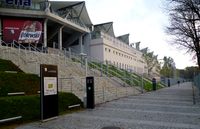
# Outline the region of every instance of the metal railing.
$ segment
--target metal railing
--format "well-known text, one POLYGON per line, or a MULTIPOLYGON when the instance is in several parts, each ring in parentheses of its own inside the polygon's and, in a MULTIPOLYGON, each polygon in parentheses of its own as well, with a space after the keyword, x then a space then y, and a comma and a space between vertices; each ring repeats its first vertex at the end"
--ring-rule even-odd
POLYGON ((138 90, 143 91, 142 87, 143 84, 140 83, 143 77, 127 71, 114 66, 113 64, 108 64, 101 61, 94 57, 84 55, 80 54, 76 54, 79 53, 75 50, 71 48, 67 51, 66 52, 66 48, 62 48, 63 53, 62 51, 61 53, 68 57, 73 61, 81 64, 81 67, 85 69, 86 75, 87 77, 87 70, 91 73, 92 73, 96 76, 102 77, 106 77, 108 80, 112 80, 112 81, 116 82, 122 86, 141 86, 140 88, 137 87, 138 90), (125 75, 127 74, 131 75, 129 76, 125 75), (115 68, 114 70, 111 68, 115 68), (118 72, 114 71, 117 70, 118 72), (121 74, 117 73, 120 72, 121 74), (138 84, 135 84, 136 83, 138 84))
MULTIPOLYGON (((94 89, 95 95, 95 104, 102 103, 112 100, 122 97, 128 96, 129 95, 133 95, 138 93, 136 89, 133 87, 126 87, 114 86, 110 85, 111 82, 106 80, 108 79, 105 77, 95 77, 94 84, 95 91, 94 89)), ((86 86, 85 77, 72 77, 68 78, 59 78, 60 90, 60 91, 65 92, 69 92, 73 93, 79 97, 83 101, 86 96, 86 86)))
MULTIPOLYGON (((119 83, 126 82, 124 83, 129 82, 129 85, 136 85, 139 84, 139 78, 133 74, 131 73, 114 66, 113 64, 109 64, 102 62, 96 58, 94 57, 88 56, 84 56, 71 51, 77 51, 71 48, 70 48, 67 50, 66 48, 62 48, 62 50, 55 49, 53 53, 64 57, 65 62, 68 61, 69 61, 68 58, 75 62, 80 63, 83 69, 84 67, 85 71, 87 69, 85 65, 86 65, 86 58, 87 60, 88 66, 88 70, 94 74, 98 75, 99 73, 100 72, 101 75, 99 76, 105 76, 112 79, 113 80, 117 81, 119 83), (131 74, 131 78, 126 76, 126 73, 129 73, 130 76, 131 74), (119 72, 112 70, 113 67, 119 72), (124 74, 119 74, 118 72, 123 73, 124 74), (134 81, 138 83, 136 84, 134 84, 134 81), (120 79, 122 80, 119 80, 120 79)), ((26 46, 20 45, 22 44, 17 43, 17 41, 13 41, 11 45, 11 46, 19 49, 19 53, 21 49, 31 52, 31 51, 43 53, 44 52, 46 53, 48 51, 44 51, 44 48, 42 45, 42 49, 37 48, 37 47, 30 44, 26 46)), ((32 53, 35 60, 38 55, 37 55, 33 53, 32 53)), ((87 72, 88 71, 84 72, 87 73, 87 72)), ((124 85, 124 84, 125 83, 121 84, 124 85)), ((52 48, 51 51, 53 50, 52 48)))
POLYGON ((197 104, 196 103, 200 104, 200 74, 199 74, 195 76, 194 75, 192 88, 193 90, 193 104, 197 104))
MULTIPOLYGON (((200 74, 199 74, 195 76, 193 80, 194 87, 195 85, 197 89, 199 89, 200 92, 200 74)), ((199 91, 199 95, 200 97, 200 93, 199 91)))
MULTIPOLYGON (((56 48, 55 53, 50 57, 54 58, 56 64, 57 63, 58 64, 63 63, 63 59, 64 61, 66 66, 70 64, 73 65, 77 65, 77 69, 84 70, 85 70, 85 76, 87 76, 87 73, 93 73, 93 75, 106 78, 109 82, 115 83, 119 85, 120 84, 121 86, 135 86, 133 80, 140 82, 138 81, 140 80, 136 80, 133 76, 130 80, 130 78, 126 76, 126 71, 120 69, 115 67, 117 70, 124 74, 125 75, 121 74, 121 75, 114 70, 113 70, 110 68, 114 66, 110 64, 105 64, 97 59, 96 58, 87 56, 87 58, 84 56, 73 52, 71 51, 76 51, 70 49, 62 48, 62 51, 57 49, 56 48), (130 81, 131 82, 127 85, 126 82, 126 81, 130 81), (88 63, 88 65, 85 64, 88 63)), ((42 50, 41 52, 38 48, 31 45, 26 46, 26 47, 21 44, 20 44, 15 41, 14 41, 10 44, 6 44, 6 46, 10 46, 13 48, 17 48, 18 50, 18 52, 17 53, 19 58, 18 60, 19 62, 22 55, 21 53, 25 54, 25 57, 27 56, 30 58, 31 56, 34 61, 35 65, 35 73, 38 73, 38 69, 36 67, 41 63, 39 55, 36 53, 40 53, 44 51, 42 50)), ((46 58, 43 60, 47 60, 50 58, 46 58)), ((25 60, 26 61, 29 59, 25 58, 25 60)), ((49 62, 51 61, 47 61, 45 62, 49 62)))

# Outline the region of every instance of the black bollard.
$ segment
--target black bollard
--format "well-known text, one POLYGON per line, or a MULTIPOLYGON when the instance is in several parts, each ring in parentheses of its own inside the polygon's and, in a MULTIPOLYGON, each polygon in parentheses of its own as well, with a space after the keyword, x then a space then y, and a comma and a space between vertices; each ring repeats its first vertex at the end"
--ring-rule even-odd
POLYGON ((156 79, 154 77, 152 80, 152 88, 154 92, 156 89, 156 79))
POLYGON ((168 87, 170 87, 170 79, 168 79, 168 87))

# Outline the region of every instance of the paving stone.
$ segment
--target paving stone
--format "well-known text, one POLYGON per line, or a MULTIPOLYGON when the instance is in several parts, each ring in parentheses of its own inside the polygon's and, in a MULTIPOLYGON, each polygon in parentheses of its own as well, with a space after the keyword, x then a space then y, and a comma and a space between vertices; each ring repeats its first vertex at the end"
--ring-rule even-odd
POLYGON ((37 122, 28 124, 17 128, 18 129, 102 129, 105 127, 117 127, 121 129, 200 129, 200 105, 193 105, 192 96, 192 90, 191 83, 185 83, 178 87, 177 85, 159 90, 155 92, 151 92, 136 96, 131 96, 102 104, 97 106, 92 110, 86 110, 79 112, 65 115, 61 116, 57 119, 53 120, 43 123, 37 122))

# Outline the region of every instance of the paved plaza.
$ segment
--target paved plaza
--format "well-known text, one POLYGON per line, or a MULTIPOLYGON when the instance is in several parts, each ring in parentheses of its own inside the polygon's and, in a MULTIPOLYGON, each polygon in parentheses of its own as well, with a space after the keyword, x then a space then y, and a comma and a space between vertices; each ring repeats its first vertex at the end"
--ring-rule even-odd
POLYGON ((31 123, 17 128, 18 129, 200 129, 200 104, 193 105, 192 84, 190 83, 184 83, 179 86, 177 85, 167 88, 162 89, 154 92, 149 92, 141 95, 135 96, 131 96, 123 98, 102 104, 97 106, 92 110, 86 110, 71 114, 60 116, 57 119, 42 123, 40 122, 31 123), (104 128, 108 126, 110 128, 104 128))

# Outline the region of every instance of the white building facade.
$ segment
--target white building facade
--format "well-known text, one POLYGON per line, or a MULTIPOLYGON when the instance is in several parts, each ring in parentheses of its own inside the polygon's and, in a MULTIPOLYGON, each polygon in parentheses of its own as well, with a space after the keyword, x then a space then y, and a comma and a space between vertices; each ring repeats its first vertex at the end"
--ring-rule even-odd
MULTIPOLYGON (((144 60, 142 52, 130 46, 128 42, 125 42, 129 40, 128 39, 123 41, 123 40, 123 36, 119 36, 122 37, 121 39, 120 39, 114 36, 113 29, 114 28, 110 27, 111 31, 107 30, 107 34, 105 31, 106 26, 103 26, 106 24, 102 24, 102 25, 104 29, 100 30, 102 29, 95 30, 95 27, 92 35, 92 39, 90 45, 90 55, 96 58, 105 63, 108 63, 113 65, 121 69, 125 69, 129 71, 135 72, 141 74, 147 73, 148 72, 145 61, 144 60)), ((125 34, 124 37, 127 36, 125 34)))

